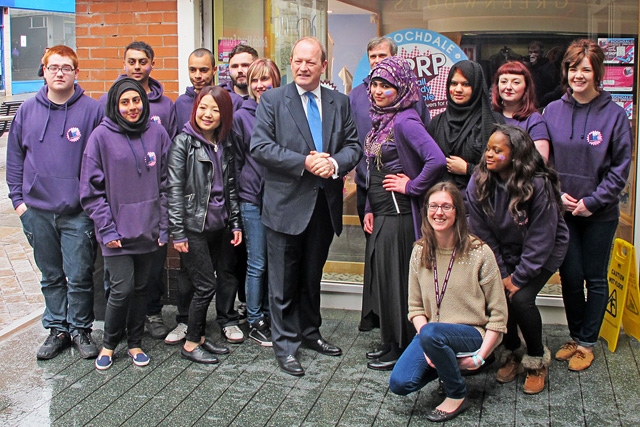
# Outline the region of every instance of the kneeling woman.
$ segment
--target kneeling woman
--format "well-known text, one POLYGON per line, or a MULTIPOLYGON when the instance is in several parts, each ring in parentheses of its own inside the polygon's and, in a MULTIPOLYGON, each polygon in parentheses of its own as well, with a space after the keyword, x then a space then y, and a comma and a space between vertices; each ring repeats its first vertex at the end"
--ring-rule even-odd
POLYGON ((232 124, 233 109, 230 95, 219 86, 206 86, 198 94, 194 102, 190 120, 185 126, 182 133, 175 137, 169 153, 168 168, 168 179, 169 225, 175 249, 183 254, 182 258, 194 287, 194 293, 189 310, 186 340, 181 352, 182 357, 198 363, 218 363, 216 355, 227 353, 228 348, 218 346, 205 339, 206 313, 216 291, 216 270, 221 251, 230 247, 223 244, 224 230, 228 224, 233 233, 232 245, 237 246, 242 242, 240 216, 235 179, 234 150, 228 137, 232 124))
POLYGON ((114 83, 108 93, 106 116, 89 138, 83 159, 80 186, 81 205, 94 222, 97 240, 101 245, 105 269, 111 280, 105 316, 103 347, 94 364, 99 371, 111 367, 114 351, 125 328, 128 335, 128 353, 136 366, 143 366, 149 364, 149 357, 142 351, 141 346, 145 315, 146 285, 154 252, 168 242, 166 193, 165 193, 167 154, 171 141, 164 128, 149 122, 149 101, 143 87, 133 79, 125 78, 114 83))
POLYGON ((390 379, 390 388, 393 393, 404 395, 418 390, 437 377, 442 381, 446 395, 445 400, 426 417, 432 421, 445 421, 453 418, 468 408, 470 404, 466 397, 466 386, 460 371, 478 369, 499 343, 506 329, 507 315, 507 305, 499 270, 492 249, 473 236, 468 234, 465 208, 461 194, 456 185, 450 182, 441 182, 432 187, 426 194, 422 218, 422 237, 414 246, 410 262, 409 283, 409 318, 418 332, 395 366, 390 379))
POLYGON ((508 296, 509 316, 507 333, 504 340, 504 346, 507 350, 505 363, 497 372, 497 380, 502 383, 513 381, 522 368, 526 369, 527 375, 523 389, 526 394, 536 394, 544 389, 550 357, 549 349, 543 345, 541 316, 535 302, 538 293, 563 261, 568 246, 569 232, 562 215, 558 178, 553 169, 548 168, 528 134, 518 126, 500 125, 490 137, 485 154, 485 160, 480 163, 474 174, 467 191, 470 212, 469 221, 471 229, 492 248, 500 268, 503 285, 508 296), (519 327, 526 344, 526 353, 524 357, 518 332, 519 327))

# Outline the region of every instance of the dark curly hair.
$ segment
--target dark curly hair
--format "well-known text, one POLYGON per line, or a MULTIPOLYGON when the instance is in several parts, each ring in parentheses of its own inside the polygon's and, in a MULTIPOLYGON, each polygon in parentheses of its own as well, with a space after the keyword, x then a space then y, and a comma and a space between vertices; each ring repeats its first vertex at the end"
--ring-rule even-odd
MULTIPOLYGON (((527 221, 527 214, 522 205, 531 199, 534 189, 534 178, 539 177, 545 181, 545 190, 550 201, 548 208, 552 208, 551 201, 555 201, 555 208, 561 211, 562 205, 558 175, 555 170, 548 166, 536 148, 534 143, 528 133, 516 126, 504 125, 496 125, 493 133, 499 132, 505 135, 509 142, 511 152, 512 172, 506 182, 506 187, 510 197, 509 212, 517 225, 524 225, 527 221)), ((476 185, 476 197, 487 216, 492 217, 495 212, 491 202, 495 193, 497 174, 488 170, 484 158, 477 166, 473 178, 476 185)))

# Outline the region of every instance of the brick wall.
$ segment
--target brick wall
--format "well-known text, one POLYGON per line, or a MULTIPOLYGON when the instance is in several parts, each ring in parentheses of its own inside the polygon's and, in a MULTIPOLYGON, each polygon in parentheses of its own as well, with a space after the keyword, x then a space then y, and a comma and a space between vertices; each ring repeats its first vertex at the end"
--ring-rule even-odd
MULTIPOLYGON (((144 41, 151 45, 155 54, 155 65, 151 76, 162 83, 164 87, 164 94, 174 101, 178 95, 178 47, 177 0, 76 0, 76 44, 80 70, 78 81, 88 94, 96 99, 107 92, 113 82, 123 70, 124 47, 134 40, 144 41)), ((167 260, 165 303, 175 303, 179 262, 179 255, 170 245, 167 260)))
POLYGON ((153 47, 155 54, 155 65, 151 76, 161 82, 164 86, 165 95, 174 100, 178 97, 178 45, 177 0, 106 0, 98 1, 76 0, 76 42, 80 73, 78 78, 81 85, 89 95, 97 99, 108 90, 112 83, 123 70, 124 47, 134 40, 145 41, 153 47))

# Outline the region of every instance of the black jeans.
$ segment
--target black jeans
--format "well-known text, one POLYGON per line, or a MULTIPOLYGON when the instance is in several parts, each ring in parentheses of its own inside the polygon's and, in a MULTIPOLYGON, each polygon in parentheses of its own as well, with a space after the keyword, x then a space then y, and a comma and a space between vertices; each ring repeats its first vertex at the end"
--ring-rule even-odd
POLYGON ((184 259, 184 253, 179 253, 180 259, 180 269, 178 274, 177 289, 177 307, 176 322, 187 324, 190 305, 194 294, 194 288, 186 268, 186 262, 184 259))
POLYGON ((238 276, 238 267, 243 266, 246 275, 246 249, 245 244, 235 247, 230 243, 233 238, 233 232, 227 227, 223 233, 218 264, 216 271, 217 280, 218 285, 216 303, 217 321, 221 328, 226 326, 239 324, 239 319, 237 311, 235 309, 235 300, 239 290, 239 283, 243 284, 242 288, 244 288, 244 275, 240 283, 238 276), (240 251, 245 250, 244 256, 240 251))
MULTIPOLYGON (((189 309, 188 324, 186 339, 192 342, 199 342, 202 336, 205 336, 206 318, 208 308, 216 292, 216 282, 215 273, 222 247, 224 230, 208 231, 200 233, 194 233, 187 230, 186 234, 188 239, 188 252, 184 253, 182 257, 192 282, 194 290, 189 309)), ((219 293, 217 300, 221 297, 219 293)))
POLYGON ((146 287, 154 252, 150 253, 113 256, 104 257, 105 272, 109 275, 109 294, 105 314, 105 319, 103 343, 104 347, 110 350, 115 350, 126 324, 128 336, 128 348, 137 348, 141 346, 146 306, 146 287))
POLYGON ((539 310, 536 305, 536 298, 538 294, 553 274, 551 271, 542 269, 540 273, 532 279, 509 299, 507 297, 508 307, 508 313, 507 332, 504 337, 503 344, 509 350, 515 350, 520 347, 521 342, 517 332, 519 326, 527 347, 527 355, 535 357, 542 357, 544 353, 544 346, 542 340, 542 322, 539 310))
POLYGON ((164 274, 166 255, 167 257, 167 246, 166 244, 153 253, 147 287, 147 294, 146 315, 148 316, 160 314, 163 306, 161 300, 164 293, 164 283, 162 279, 164 274))

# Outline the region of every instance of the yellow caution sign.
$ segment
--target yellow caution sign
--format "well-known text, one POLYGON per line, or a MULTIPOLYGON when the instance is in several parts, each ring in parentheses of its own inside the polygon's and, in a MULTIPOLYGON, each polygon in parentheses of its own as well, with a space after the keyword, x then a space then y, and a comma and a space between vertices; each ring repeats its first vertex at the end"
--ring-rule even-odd
POLYGON ((631 244, 618 238, 615 240, 608 271, 609 297, 603 322, 599 333, 608 343, 608 347, 611 352, 615 351, 619 336, 620 326, 622 325, 627 335, 640 339, 640 294, 637 281, 635 247, 631 244))

